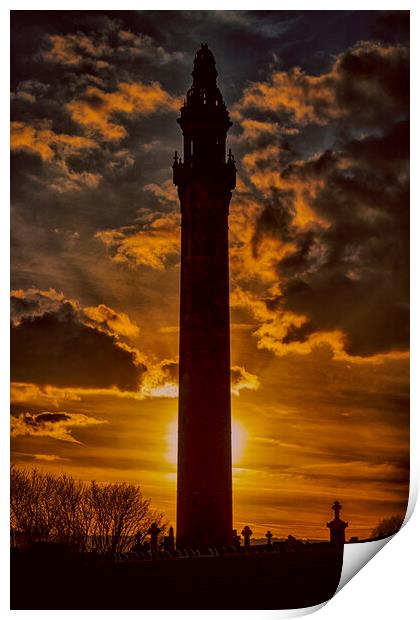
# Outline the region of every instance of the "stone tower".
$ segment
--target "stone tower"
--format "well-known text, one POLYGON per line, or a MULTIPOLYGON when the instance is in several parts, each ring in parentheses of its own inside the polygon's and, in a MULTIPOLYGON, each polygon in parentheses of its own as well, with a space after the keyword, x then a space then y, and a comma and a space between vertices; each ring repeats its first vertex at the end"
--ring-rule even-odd
POLYGON ((178 457, 177 518, 177 546, 181 548, 187 546, 200 547, 231 544, 232 532, 232 473, 231 448, 230 357, 228 235, 228 218, 231 193, 236 183, 236 171, 233 157, 230 152, 226 161, 226 136, 231 124, 228 112, 216 83, 217 74, 214 56, 206 45, 201 45, 194 59, 193 83, 187 94, 178 122, 183 132, 184 144, 183 162, 175 153, 173 169, 173 180, 178 189, 181 208, 181 248, 178 457))

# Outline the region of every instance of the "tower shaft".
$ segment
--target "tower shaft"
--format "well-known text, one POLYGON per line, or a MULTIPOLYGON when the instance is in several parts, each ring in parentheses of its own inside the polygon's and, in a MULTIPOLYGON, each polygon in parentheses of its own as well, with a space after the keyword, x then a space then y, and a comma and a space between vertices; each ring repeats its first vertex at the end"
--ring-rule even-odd
POLYGON ((216 73, 213 56, 205 45, 196 55, 193 74, 194 80, 179 120, 184 136, 184 162, 179 161, 176 156, 174 166, 174 182, 178 187, 181 209, 181 252, 178 453, 177 524, 177 545, 199 547, 230 544, 232 532, 232 474, 231 451, 230 370, 228 227, 229 206, 236 173, 232 156, 225 162, 226 133, 230 125, 229 116, 216 83, 216 73))

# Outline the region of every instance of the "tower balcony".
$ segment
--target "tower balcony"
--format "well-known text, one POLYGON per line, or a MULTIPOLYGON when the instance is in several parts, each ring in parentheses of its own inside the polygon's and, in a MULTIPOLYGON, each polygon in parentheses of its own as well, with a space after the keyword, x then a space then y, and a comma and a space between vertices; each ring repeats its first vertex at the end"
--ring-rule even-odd
POLYGON ((198 165, 193 162, 185 162, 175 159, 173 166, 173 182, 177 187, 197 181, 215 183, 219 185, 223 185, 227 190, 233 190, 236 186, 236 168, 233 160, 229 159, 227 162, 217 163, 212 162, 204 165, 198 165))

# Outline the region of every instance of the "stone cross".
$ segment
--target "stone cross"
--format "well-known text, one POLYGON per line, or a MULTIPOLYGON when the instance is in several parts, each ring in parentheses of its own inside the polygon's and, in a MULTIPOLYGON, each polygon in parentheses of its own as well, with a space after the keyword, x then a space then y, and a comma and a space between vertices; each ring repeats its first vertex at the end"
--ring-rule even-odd
POLYGON ((152 523, 150 529, 149 527, 148 533, 150 536, 151 551, 157 552, 158 550, 158 536, 161 530, 160 529, 156 523, 154 523, 156 522, 152 523))
POLYGON ((249 547, 250 545, 250 538, 252 534, 253 533, 249 527, 250 526, 245 526, 243 530, 242 529, 242 534, 244 538, 244 543, 245 547, 249 547))
POLYGON ((169 537, 168 535, 170 549, 172 552, 175 548, 175 543, 174 530, 172 526, 170 526, 169 531, 169 537))
POLYGON ((335 546, 340 546, 344 545, 345 541, 345 529, 348 527, 348 523, 340 519, 340 511, 342 507, 338 501, 335 501, 331 509, 334 511, 334 519, 327 523, 327 526, 330 530, 330 539, 331 543, 335 546))
POLYGON ((334 510, 335 519, 338 520, 340 519, 340 511, 342 508, 341 504, 337 501, 335 501, 332 507, 333 512, 334 510))
POLYGON ((267 539, 267 546, 271 547, 271 540, 273 536, 271 532, 272 531, 267 531, 266 535, 265 535, 267 539))

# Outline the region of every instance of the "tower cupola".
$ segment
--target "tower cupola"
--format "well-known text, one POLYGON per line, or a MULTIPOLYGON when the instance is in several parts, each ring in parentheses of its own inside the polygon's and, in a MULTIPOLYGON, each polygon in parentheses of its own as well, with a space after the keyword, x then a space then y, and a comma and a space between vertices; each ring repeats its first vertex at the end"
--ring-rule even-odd
POLYGON ((183 161, 176 159, 173 166, 174 182, 178 186, 185 181, 194 179, 209 178, 216 182, 224 184, 232 190, 236 184, 236 171, 232 156, 226 163, 226 135, 232 124, 221 93, 217 85, 217 73, 214 56, 206 44, 202 44, 195 56, 192 74, 193 82, 188 92, 178 120, 182 130, 184 139, 184 153, 183 161))

